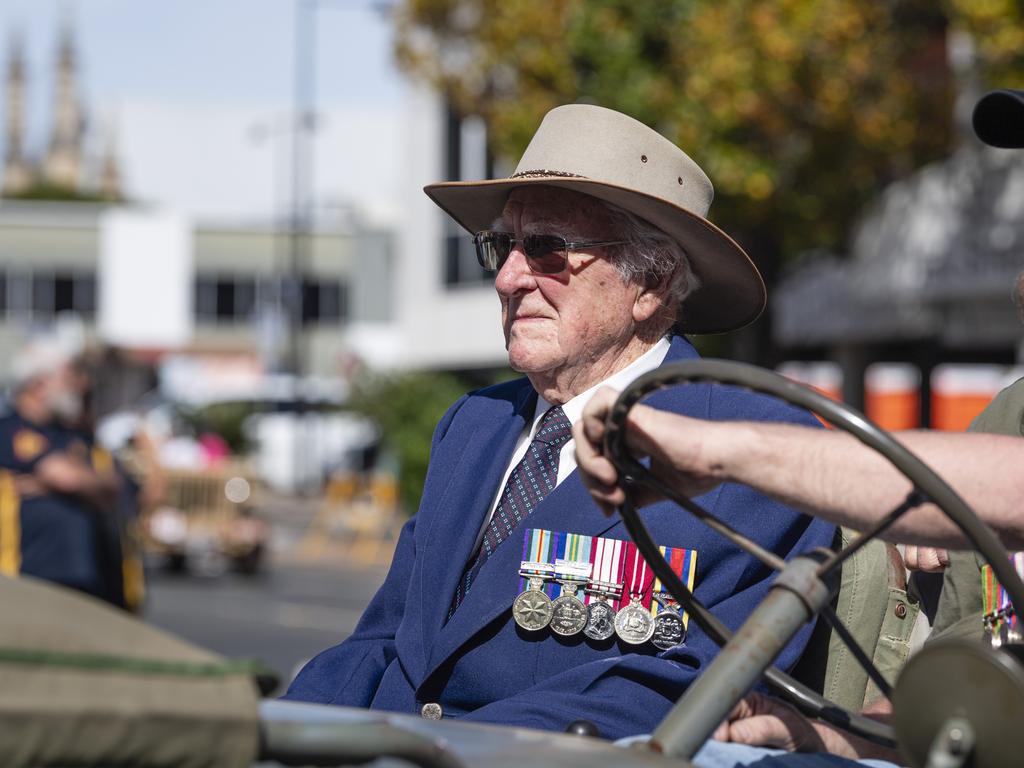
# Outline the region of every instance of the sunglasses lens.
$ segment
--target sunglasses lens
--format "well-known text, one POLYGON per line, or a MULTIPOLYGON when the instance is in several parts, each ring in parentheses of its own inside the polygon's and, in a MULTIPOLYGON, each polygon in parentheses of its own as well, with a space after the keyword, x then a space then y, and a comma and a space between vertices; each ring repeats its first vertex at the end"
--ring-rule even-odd
POLYGON ((507 233, 484 231, 474 235, 474 241, 479 264, 486 270, 495 271, 500 269, 509 255, 512 245, 512 237, 507 233))
POLYGON ((528 235, 523 238, 523 249, 530 267, 535 273, 554 274, 561 273, 565 269, 567 262, 567 247, 565 239, 555 235, 528 235))

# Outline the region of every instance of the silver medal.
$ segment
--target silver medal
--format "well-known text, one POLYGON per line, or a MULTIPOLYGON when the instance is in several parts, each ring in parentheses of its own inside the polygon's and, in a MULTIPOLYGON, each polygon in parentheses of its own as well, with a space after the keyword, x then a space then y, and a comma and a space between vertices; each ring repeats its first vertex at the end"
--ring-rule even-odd
POLYGON ((550 623, 551 630, 555 633, 562 636, 572 636, 582 632, 587 623, 588 614, 586 605, 573 594, 569 592, 565 592, 553 602, 550 623))
POLYGON ((589 604, 587 622, 583 631, 586 636, 594 640, 603 641, 611 638, 615 631, 614 624, 616 613, 613 607, 607 602, 603 600, 595 600, 589 604))
POLYGON ((650 640, 654 632, 654 621, 649 612, 641 603, 634 601, 619 611, 615 618, 614 625, 616 635, 624 642, 631 645, 641 645, 650 640))
POLYGON ((539 631, 548 626, 552 618, 553 611, 551 599, 542 590, 543 580, 538 578, 530 578, 528 588, 517 596, 512 607, 513 617, 517 625, 528 631, 539 631))
POLYGON ((654 646, 661 650, 667 650, 680 644, 685 636, 685 629, 681 616, 674 610, 670 608, 655 616, 653 635, 651 641, 654 646))

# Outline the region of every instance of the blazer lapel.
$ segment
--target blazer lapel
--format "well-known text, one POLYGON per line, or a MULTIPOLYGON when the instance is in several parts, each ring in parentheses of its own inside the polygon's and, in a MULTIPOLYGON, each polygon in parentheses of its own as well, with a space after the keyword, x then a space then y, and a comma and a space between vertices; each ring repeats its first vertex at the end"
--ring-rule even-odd
POLYGON ((537 396, 526 382, 514 400, 497 402, 501 408, 479 419, 459 452, 460 462, 450 468, 452 478, 441 497, 428 509, 432 522, 424 538, 425 546, 422 553, 418 594, 424 655, 424 660, 431 658, 436 636, 445 627, 445 620, 457 582, 474 551, 476 539, 518 439, 533 414, 537 396))

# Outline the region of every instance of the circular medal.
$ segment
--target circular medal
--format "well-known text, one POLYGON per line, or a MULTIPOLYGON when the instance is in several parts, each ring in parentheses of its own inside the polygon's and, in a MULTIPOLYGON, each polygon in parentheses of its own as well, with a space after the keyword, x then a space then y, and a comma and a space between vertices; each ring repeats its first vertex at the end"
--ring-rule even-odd
POLYGON ((512 609, 514 620, 522 628, 529 631, 538 631, 548 626, 552 616, 552 602, 548 595, 538 589, 528 589, 518 595, 513 604, 512 609))
POLYGON ((682 619, 675 610, 668 609, 658 614, 654 620, 654 629, 651 641, 654 646, 661 650, 667 650, 680 644, 685 636, 685 629, 682 619))
POLYGON ((574 595, 565 592, 553 602, 550 623, 551 630, 560 636, 573 636, 582 631, 587 624, 588 614, 585 604, 574 595))
POLYGON ((616 614, 614 625, 616 635, 624 642, 631 645, 641 645, 647 642, 652 637, 654 630, 654 621, 649 612, 641 603, 632 602, 616 614))
POLYGON ((616 613, 610 604, 601 600, 596 600, 589 604, 587 622, 583 631, 586 636, 594 640, 601 641, 609 639, 615 633, 614 622, 616 613))

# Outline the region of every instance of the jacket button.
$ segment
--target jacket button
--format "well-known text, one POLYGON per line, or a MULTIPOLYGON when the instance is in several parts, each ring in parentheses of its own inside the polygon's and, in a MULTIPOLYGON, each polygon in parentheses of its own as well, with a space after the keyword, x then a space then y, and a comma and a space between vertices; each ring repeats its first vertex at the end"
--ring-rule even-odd
POLYGON ((421 715, 424 719, 431 720, 442 720, 443 710, 440 704, 432 702, 430 702, 423 705, 421 709, 421 715))
POLYGON ((905 603, 899 602, 895 607, 895 614, 898 618, 902 619, 906 617, 907 613, 907 609, 905 603))

